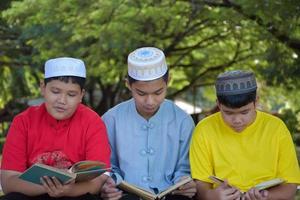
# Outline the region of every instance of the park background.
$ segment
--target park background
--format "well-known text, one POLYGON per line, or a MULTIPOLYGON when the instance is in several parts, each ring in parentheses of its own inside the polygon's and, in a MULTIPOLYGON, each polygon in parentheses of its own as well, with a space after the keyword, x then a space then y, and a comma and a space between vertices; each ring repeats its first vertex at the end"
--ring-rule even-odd
POLYGON ((255 72, 259 85, 260 109, 275 114, 285 121, 292 135, 298 152, 300 141, 300 32, 300 0, 134 0, 22 0, 16 1, 0 0, 0 130, 1 150, 10 124, 14 116, 27 107, 41 102, 39 83, 43 78, 44 62, 50 58, 68 56, 84 59, 87 67, 87 82, 84 102, 102 115, 108 109, 120 102, 130 98, 130 94, 126 88, 124 82, 128 52, 143 46, 154 46, 164 50, 172 79, 170 83, 167 98, 187 102, 196 108, 201 108, 201 112, 193 115, 196 122, 214 110, 215 103, 214 80, 218 74, 227 70, 238 69, 251 70, 255 72))

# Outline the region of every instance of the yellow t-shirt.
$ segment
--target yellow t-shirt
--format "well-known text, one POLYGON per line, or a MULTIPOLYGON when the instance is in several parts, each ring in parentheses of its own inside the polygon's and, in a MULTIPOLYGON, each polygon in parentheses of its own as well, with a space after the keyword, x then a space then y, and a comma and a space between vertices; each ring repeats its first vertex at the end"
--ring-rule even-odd
POLYGON ((219 112, 208 117, 199 122, 194 131, 190 148, 190 157, 192 178, 212 183, 207 176, 214 175, 223 179, 227 179, 231 185, 238 187, 241 191, 246 191, 257 184, 275 178, 283 178, 289 183, 300 183, 300 173, 294 145, 289 131, 283 122, 279 118, 257 110, 257 116, 254 122, 243 131, 238 133, 231 129, 223 120, 219 112))

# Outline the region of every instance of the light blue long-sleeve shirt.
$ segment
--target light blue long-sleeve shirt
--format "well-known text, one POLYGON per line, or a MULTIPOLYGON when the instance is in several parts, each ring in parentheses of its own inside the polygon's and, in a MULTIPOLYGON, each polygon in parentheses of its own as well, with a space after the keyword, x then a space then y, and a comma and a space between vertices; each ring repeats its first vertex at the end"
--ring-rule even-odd
POLYGON ((111 159, 111 163, 116 174, 117 172, 117 177, 121 177, 126 181, 148 190, 161 192, 176 182, 183 176, 190 176, 190 167, 188 157, 188 153, 191 135, 194 128, 194 123, 191 117, 172 102, 168 100, 164 100, 156 114, 148 120, 145 119, 137 112, 134 100, 132 99, 117 105, 105 113, 102 117, 106 125, 112 152, 111 159))

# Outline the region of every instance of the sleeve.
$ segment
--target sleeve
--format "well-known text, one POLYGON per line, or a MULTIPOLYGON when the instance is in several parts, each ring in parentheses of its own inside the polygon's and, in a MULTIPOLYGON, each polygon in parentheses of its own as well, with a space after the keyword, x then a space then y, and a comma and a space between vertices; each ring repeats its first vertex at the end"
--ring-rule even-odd
POLYGON ((14 119, 9 129, 4 146, 3 150, 1 168, 3 170, 10 170, 22 172, 26 170, 27 166, 27 150, 26 146, 27 142, 27 131, 26 120, 21 115, 17 115, 14 119))
POLYGON ((300 184, 300 173, 299 166, 297 158, 294 144, 290 133, 284 124, 284 136, 280 139, 279 150, 278 170, 278 174, 277 176, 284 179, 289 183, 295 183, 300 184))
POLYGON ((106 126, 108 134, 111 151, 111 156, 110 160, 112 167, 112 177, 115 181, 117 183, 121 182, 123 179, 123 177, 121 175, 121 170, 120 170, 117 156, 116 152, 115 135, 116 135, 115 130, 115 118, 111 115, 110 115, 109 111, 103 115, 102 118, 106 126))
POLYGON ((211 155, 208 144, 205 139, 204 136, 203 132, 202 127, 198 124, 195 129, 193 133, 193 134, 190 147, 190 158, 191 170, 192 178, 195 179, 202 181, 211 183, 211 182, 208 177, 214 174, 211 155))
POLYGON ((86 145, 86 160, 98 160, 107 164, 108 167, 110 167, 110 155, 111 151, 109 145, 107 133, 105 125, 102 120, 97 114, 90 122, 87 130, 86 145))
POLYGON ((189 150, 190 142, 193 130, 195 126, 194 123, 193 119, 189 116, 183 120, 181 124, 180 135, 180 142, 179 159, 176 165, 173 182, 175 183, 179 181, 182 176, 190 176, 190 169, 189 154, 189 150))

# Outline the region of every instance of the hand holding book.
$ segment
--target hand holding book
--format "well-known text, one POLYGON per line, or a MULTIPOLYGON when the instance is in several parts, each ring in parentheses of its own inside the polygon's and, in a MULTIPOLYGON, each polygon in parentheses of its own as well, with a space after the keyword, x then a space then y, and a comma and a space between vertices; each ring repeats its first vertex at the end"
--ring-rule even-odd
POLYGON ((188 177, 186 177, 182 179, 181 180, 170 187, 163 191, 158 194, 155 194, 151 192, 138 187, 125 181, 123 181, 117 186, 121 189, 125 191, 136 195, 140 197, 145 200, 159 200, 161 199, 168 194, 170 194, 177 189, 186 184, 192 181, 192 178, 188 177))
MULTIPOLYGON (((272 180, 265 181, 254 186, 254 188, 258 189, 259 191, 267 189, 281 184, 285 182, 283 179, 279 178, 274 178, 276 179, 270 179, 272 180)), ((213 181, 213 182, 217 184, 221 184, 225 181, 224 180, 219 178, 215 176, 209 176, 209 179, 213 181)))

